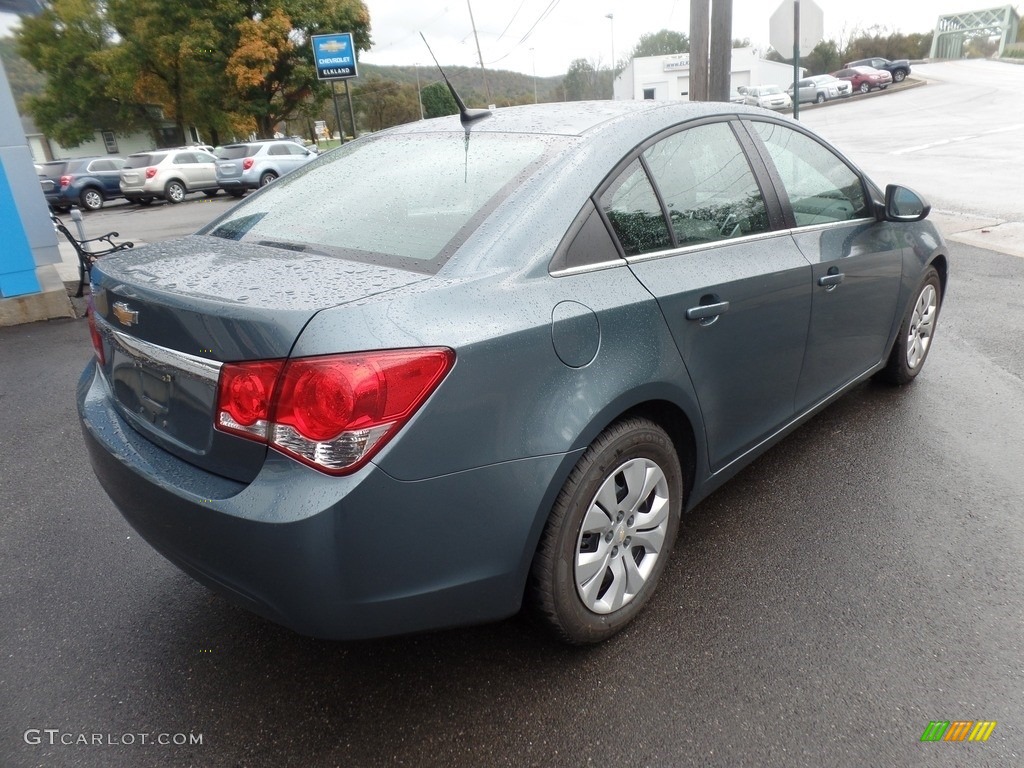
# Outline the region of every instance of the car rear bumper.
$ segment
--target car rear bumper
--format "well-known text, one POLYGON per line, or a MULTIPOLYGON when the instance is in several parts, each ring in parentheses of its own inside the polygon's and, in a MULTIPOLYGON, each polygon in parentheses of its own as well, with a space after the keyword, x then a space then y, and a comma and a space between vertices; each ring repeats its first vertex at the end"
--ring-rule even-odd
POLYGON ((252 484, 242 484, 205 472, 167 453, 136 433, 112 406, 107 383, 91 362, 79 380, 77 400, 85 442, 98 480, 132 527, 166 558, 205 585, 249 609, 302 634, 335 639, 352 639, 390 635, 500 619, 518 611, 533 550, 557 489, 551 481, 578 459, 578 452, 513 461, 415 482, 400 482, 372 464, 349 477, 327 477, 270 450, 265 466, 252 484))

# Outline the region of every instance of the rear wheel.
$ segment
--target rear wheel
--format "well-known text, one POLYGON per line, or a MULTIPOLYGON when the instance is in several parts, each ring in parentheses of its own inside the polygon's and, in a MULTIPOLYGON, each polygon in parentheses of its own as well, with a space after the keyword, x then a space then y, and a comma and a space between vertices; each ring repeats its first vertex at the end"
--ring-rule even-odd
POLYGON ((244 194, 244 190, 238 189, 228 189, 228 194, 234 198, 241 198, 244 194))
POLYGON ((186 194, 186 189, 182 183, 176 180, 169 181, 165 188, 165 197, 168 202, 174 204, 182 202, 186 194))
POLYGON ((606 429, 583 454, 557 498, 531 566, 529 597, 536 612, 561 639, 574 644, 595 643, 610 637, 633 619, 649 600, 665 567, 678 532, 683 493, 682 467, 670 437, 656 424, 644 418, 629 418, 606 429))
POLYGON ((81 206, 85 209, 91 211, 99 210, 103 204, 103 196, 99 191, 93 188, 88 188, 81 193, 80 198, 81 206))
POLYGON ((826 99, 824 94, 822 93, 818 93, 815 100, 818 104, 824 103, 826 99))
POLYGON ((892 73, 894 82, 898 83, 903 81, 906 78, 907 74, 904 70, 897 70, 892 73))
POLYGON ((260 176, 259 185, 262 187, 272 182, 278 178, 277 174, 271 171, 267 171, 260 176))
POLYGON ((879 379, 895 385, 902 385, 910 382, 920 373, 929 352, 941 306, 941 283, 935 267, 928 267, 915 295, 915 299, 902 323, 895 343, 885 368, 879 372, 879 379))
POLYGON ((212 198, 218 195, 219 191, 220 188, 209 190, 204 190, 203 193, 207 198, 212 198))
POLYGON ((137 202, 139 205, 146 206, 150 205, 153 201, 153 198, 149 197, 141 197, 143 198, 138 198, 133 202, 137 202))

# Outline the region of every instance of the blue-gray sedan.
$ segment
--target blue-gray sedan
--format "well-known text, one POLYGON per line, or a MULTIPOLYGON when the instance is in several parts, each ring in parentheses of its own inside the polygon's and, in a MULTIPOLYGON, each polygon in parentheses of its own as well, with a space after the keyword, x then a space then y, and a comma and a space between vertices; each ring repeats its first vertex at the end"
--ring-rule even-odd
POLYGON ((529 604, 565 641, 598 642, 625 626, 650 600, 672 550, 681 515, 806 419, 869 376, 907 384, 920 372, 931 344, 948 275, 948 253, 920 196, 903 187, 878 188, 836 150, 799 123, 763 110, 720 104, 601 102, 507 108, 465 123, 456 116, 402 126, 350 143, 256 193, 193 236, 104 258, 93 270, 91 328, 96 354, 79 382, 78 401, 86 443, 100 483, 134 528, 173 563, 225 596, 301 633, 330 638, 362 638, 501 619, 529 604))

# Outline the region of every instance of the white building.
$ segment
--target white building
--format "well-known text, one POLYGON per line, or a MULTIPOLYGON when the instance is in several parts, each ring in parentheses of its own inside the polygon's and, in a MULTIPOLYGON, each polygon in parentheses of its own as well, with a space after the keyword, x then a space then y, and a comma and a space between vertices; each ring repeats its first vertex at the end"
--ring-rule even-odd
MULTIPOLYGON (((634 58, 614 81, 613 95, 615 100, 689 100, 689 53, 648 57, 634 58)), ((754 48, 732 48, 730 94, 731 98, 739 98, 738 87, 778 83, 783 89, 793 82, 793 70, 792 65, 762 60, 754 48)), ((801 67, 801 78, 806 71, 801 67)))

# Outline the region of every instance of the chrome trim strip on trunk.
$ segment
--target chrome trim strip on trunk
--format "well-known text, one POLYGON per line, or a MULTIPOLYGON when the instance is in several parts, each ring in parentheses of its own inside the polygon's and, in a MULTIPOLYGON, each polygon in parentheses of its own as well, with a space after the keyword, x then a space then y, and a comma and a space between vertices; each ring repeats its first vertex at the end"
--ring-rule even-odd
POLYGON ((155 370, 189 376, 195 379, 215 385, 219 379, 222 363, 153 344, 128 335, 114 329, 101 317, 95 316, 96 326, 103 336, 127 355, 146 364, 155 370))

